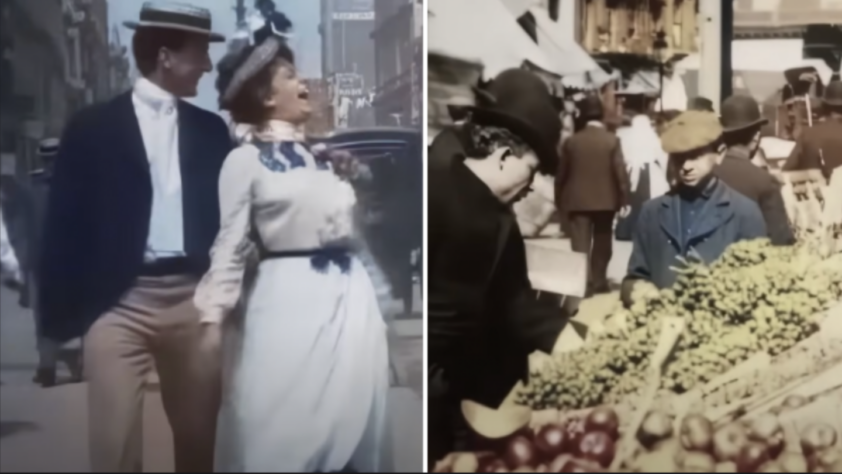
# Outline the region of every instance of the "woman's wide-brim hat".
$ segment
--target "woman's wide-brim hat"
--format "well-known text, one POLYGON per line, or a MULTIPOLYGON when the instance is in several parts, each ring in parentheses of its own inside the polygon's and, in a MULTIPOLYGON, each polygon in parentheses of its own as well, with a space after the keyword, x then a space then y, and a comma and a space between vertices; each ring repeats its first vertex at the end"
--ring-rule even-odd
POLYGON ((452 116, 468 113, 472 122, 478 125, 492 126, 507 129, 526 143, 536 153, 542 172, 554 172, 558 162, 557 147, 561 133, 562 124, 547 86, 540 77, 529 71, 522 69, 509 69, 501 73, 489 84, 484 87, 474 87, 477 105, 450 108, 452 116))
POLYGON ((768 123, 768 119, 761 115, 759 103, 752 97, 745 95, 734 95, 725 100, 722 104, 720 114, 723 132, 727 134, 742 131, 754 127, 762 126, 768 123))
POLYGON ((183 31, 200 35, 207 35, 210 42, 225 42, 225 36, 212 30, 212 20, 210 10, 184 3, 168 2, 145 2, 142 6, 138 21, 125 21, 123 25, 130 29, 147 28, 157 28, 183 31))

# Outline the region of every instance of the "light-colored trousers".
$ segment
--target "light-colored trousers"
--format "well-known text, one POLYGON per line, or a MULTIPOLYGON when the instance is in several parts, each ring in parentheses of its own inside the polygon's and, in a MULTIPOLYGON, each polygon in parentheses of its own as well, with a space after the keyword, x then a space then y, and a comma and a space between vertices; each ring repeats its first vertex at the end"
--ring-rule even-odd
POLYGON ((220 399, 220 370, 218 353, 206 354, 200 348, 199 314, 191 302, 198 280, 191 276, 167 276, 163 277, 140 277, 134 286, 113 309, 101 316, 90 329, 84 340, 84 360, 88 389, 90 451, 92 472, 143 472, 142 421, 146 380, 153 367, 157 368, 163 405, 173 432, 176 472, 213 472, 215 431, 220 399))

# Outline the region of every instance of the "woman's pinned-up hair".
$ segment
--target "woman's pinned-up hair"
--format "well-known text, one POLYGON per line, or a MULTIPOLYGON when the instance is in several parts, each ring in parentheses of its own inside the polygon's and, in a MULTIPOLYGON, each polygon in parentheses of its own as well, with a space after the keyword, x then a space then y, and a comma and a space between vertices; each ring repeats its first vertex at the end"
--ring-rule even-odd
POLYGON ((235 123, 244 124, 259 125, 268 119, 270 111, 265 104, 272 97, 272 83, 274 75, 280 67, 294 67, 294 55, 285 38, 274 35, 265 38, 262 42, 248 45, 238 50, 230 52, 217 63, 217 73, 216 88, 219 94, 219 106, 221 110, 227 110, 235 123))

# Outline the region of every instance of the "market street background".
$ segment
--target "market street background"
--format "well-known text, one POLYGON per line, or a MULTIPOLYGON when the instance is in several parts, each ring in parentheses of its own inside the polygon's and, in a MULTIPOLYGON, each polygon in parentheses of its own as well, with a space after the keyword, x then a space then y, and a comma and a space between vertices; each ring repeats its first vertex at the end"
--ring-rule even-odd
MULTIPOLYGON (((4 288, 0 292, 0 416, 0 472, 90 472, 88 461, 86 384, 76 384, 43 389, 31 383, 37 360, 34 337, 34 324, 31 312, 17 306, 17 293, 4 288)), ((422 403, 423 349, 421 311, 420 301, 417 297, 414 314, 407 318, 396 319, 390 323, 392 335, 390 345, 393 366, 398 374, 398 385, 390 389, 390 402, 393 456, 397 472, 420 472, 423 467, 423 408, 422 403)), ((173 472, 171 437, 158 392, 150 389, 147 393, 144 420, 145 472, 173 472)), ((416 287, 416 297, 421 292, 416 287)))

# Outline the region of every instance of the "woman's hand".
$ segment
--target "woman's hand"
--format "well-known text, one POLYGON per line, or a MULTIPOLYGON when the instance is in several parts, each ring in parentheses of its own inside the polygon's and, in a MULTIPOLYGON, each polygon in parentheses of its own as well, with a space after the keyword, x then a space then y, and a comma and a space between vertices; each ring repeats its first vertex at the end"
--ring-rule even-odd
POLYGON ((325 147, 319 147, 314 149, 315 159, 330 162, 334 171, 341 178, 350 180, 355 178, 359 173, 359 161, 349 152, 345 150, 332 149, 325 147))

